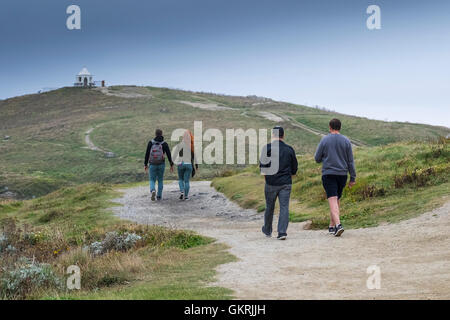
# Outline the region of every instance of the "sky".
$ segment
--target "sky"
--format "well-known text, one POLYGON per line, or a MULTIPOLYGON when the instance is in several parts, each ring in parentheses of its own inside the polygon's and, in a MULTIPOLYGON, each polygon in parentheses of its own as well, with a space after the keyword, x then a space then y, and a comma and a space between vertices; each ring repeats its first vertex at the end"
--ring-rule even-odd
POLYGON ((450 0, 338 0, 128 0, 2 0, 0 7, 0 99, 36 92, 44 88, 54 88, 72 85, 78 72, 86 65, 96 80, 106 80, 107 85, 127 84, 132 85, 147 85, 237 95, 255 95, 312 106, 317 105, 343 113, 390 121, 405 121, 450 126, 450 0), (369 5, 378 5, 381 10, 381 30, 369 30, 365 24, 369 15, 365 12, 369 5), (67 30, 67 7, 74 4, 81 8, 81 30, 67 30))

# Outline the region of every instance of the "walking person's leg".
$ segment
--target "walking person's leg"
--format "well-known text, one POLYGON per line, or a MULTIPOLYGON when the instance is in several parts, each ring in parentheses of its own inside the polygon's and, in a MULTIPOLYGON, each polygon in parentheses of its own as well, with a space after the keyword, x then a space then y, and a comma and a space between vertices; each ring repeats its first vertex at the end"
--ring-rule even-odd
POLYGON ((337 196, 335 196, 328 198, 331 216, 331 220, 334 224, 334 226, 339 225, 340 223, 340 214, 339 201, 337 196))
POLYGON ((185 199, 189 199, 190 183, 190 179, 192 174, 192 170, 193 170, 192 164, 184 164, 185 168, 184 177, 184 193, 185 199))
POLYGON ((336 176, 337 186, 337 195, 335 204, 333 204, 335 207, 335 216, 334 214, 333 219, 335 222, 335 230, 334 235, 339 237, 344 231, 344 229, 340 221, 340 199, 342 195, 344 189, 346 185, 347 179, 347 175, 343 176, 336 176), (337 218, 336 220, 336 216, 337 214, 337 218))
POLYGON ((335 227, 337 224, 337 220, 335 220, 336 212, 336 211, 335 198, 337 199, 338 191, 336 176, 332 175, 323 175, 322 178, 323 187, 326 193, 328 204, 329 202, 330 214, 330 220, 329 229, 328 227, 329 234, 335 234, 335 227))
POLYGON ((162 196, 163 188, 163 183, 165 168, 165 163, 158 165, 157 172, 158 188, 157 199, 160 200, 162 196))
POLYGON ((334 228, 336 224, 333 218, 333 216, 331 210, 331 205, 330 207, 330 220, 329 229, 329 233, 333 233, 334 235, 334 228))
POLYGON ((273 216, 276 200, 278 193, 277 187, 266 184, 265 183, 265 188, 264 192, 265 194, 266 206, 264 216, 264 226, 262 227, 262 231, 266 236, 270 237, 272 233, 273 216))
POLYGON ((183 165, 179 165, 177 166, 178 178, 180 192, 180 196, 179 199, 182 200, 184 199, 184 187, 185 189, 184 181, 184 169, 183 165))
POLYGON ((278 239, 282 240, 286 239, 288 226, 289 222, 289 205, 291 190, 292 189, 291 185, 286 185, 282 187, 278 193, 278 196, 280 204, 280 211, 278 223, 278 239))
POLYGON ((323 186, 326 192, 329 205, 330 209, 330 216, 331 224, 329 228, 329 233, 332 233, 336 236, 340 236, 344 231, 340 221, 340 202, 339 200, 342 194, 342 192, 345 186, 347 177, 346 176, 328 175, 324 175, 322 178, 323 186))
POLYGON ((149 170, 150 191, 151 193, 151 200, 154 201, 156 196, 156 185, 155 187, 157 175, 155 165, 150 165, 149 170))

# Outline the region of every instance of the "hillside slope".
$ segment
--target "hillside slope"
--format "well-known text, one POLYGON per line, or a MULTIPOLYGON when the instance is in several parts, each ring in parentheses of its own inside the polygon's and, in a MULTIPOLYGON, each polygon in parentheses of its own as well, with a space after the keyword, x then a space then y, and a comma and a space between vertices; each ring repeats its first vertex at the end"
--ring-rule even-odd
MULTIPOLYGON (((326 132, 328 119, 338 116, 343 120, 343 131, 359 145, 376 145, 405 140, 424 140, 446 135, 450 132, 448 128, 417 124, 384 122, 343 115, 307 107, 255 97, 237 97, 150 87, 121 86, 101 89, 64 88, 46 93, 23 96, 0 101, 0 194, 18 197, 40 196, 65 185, 93 182, 107 182, 116 183, 146 180, 142 170, 143 156, 147 142, 152 137, 155 128, 160 127, 165 131, 167 141, 173 129, 178 128, 192 129, 195 120, 203 120, 203 129, 217 128, 224 132, 226 128, 272 128, 277 121, 287 129, 287 142, 293 145, 298 154, 312 153, 322 134, 326 132), (86 144, 88 139, 98 150, 86 144), (104 152, 112 152, 111 158, 104 152)), ((214 177, 229 167, 220 165, 204 165, 198 178, 214 177)))

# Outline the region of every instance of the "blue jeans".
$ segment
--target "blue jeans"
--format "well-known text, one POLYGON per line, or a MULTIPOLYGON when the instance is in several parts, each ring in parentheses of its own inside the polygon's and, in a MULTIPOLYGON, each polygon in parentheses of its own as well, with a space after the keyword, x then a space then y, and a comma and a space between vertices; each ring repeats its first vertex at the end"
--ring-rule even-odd
POLYGON ((192 164, 188 163, 183 163, 179 165, 178 164, 177 172, 178 170, 179 184, 180 192, 185 193, 183 194, 187 197, 189 193, 190 185, 190 180, 193 169, 193 168, 192 164))
POLYGON ((163 164, 155 165, 150 165, 149 174, 150 188, 150 192, 154 191, 156 190, 155 185, 156 185, 156 181, 158 181, 158 186, 157 197, 161 199, 163 188, 163 179, 165 168, 165 163, 161 163, 163 164))

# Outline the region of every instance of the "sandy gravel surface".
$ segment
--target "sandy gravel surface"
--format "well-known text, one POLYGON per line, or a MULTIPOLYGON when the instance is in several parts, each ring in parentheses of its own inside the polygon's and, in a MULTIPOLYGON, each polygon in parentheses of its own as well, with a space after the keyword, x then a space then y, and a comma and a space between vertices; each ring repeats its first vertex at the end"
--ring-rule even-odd
POLYGON ((262 111, 258 113, 265 118, 271 121, 278 122, 283 122, 284 120, 284 119, 272 113, 264 111, 262 111))
POLYGON ((148 187, 139 187, 122 190, 125 195, 116 201, 124 205, 113 209, 118 216, 141 223, 162 225, 193 230, 227 244, 231 253, 238 257, 239 261, 222 265, 218 268, 217 285, 235 290, 235 297, 242 299, 425 299, 450 299, 450 202, 438 209, 401 223, 366 229, 346 230, 341 239, 331 236, 325 231, 303 230, 303 223, 291 223, 288 232, 288 239, 284 241, 264 237, 260 231, 263 219, 262 214, 242 209, 211 188, 209 181, 192 182, 191 201, 179 201, 177 183, 166 184, 162 202, 151 202, 148 187), (367 267, 377 265, 381 271, 381 289, 368 290, 366 283, 368 278, 367 267))
POLYGON ((213 103, 198 103, 186 101, 180 101, 182 100, 178 101, 178 102, 189 105, 193 107, 205 110, 215 111, 226 110, 236 110, 234 109, 229 107, 221 106, 218 105, 213 103))

